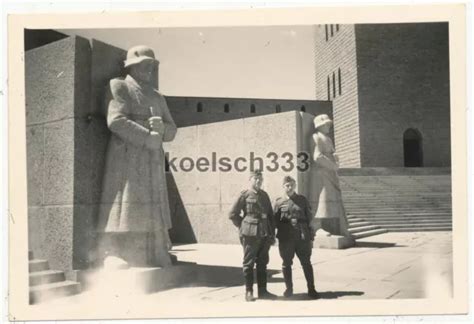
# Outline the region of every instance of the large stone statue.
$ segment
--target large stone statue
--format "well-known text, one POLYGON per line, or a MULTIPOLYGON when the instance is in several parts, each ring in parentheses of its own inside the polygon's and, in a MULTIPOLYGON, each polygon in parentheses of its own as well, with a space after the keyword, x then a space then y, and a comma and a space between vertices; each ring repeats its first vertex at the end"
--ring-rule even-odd
POLYGON ((334 147, 333 143, 329 135, 333 123, 327 115, 323 114, 314 117, 314 124, 316 131, 313 135, 313 139, 315 143, 314 155, 313 156, 315 167, 316 197, 318 200, 318 205, 315 217, 319 224, 321 229, 316 232, 316 245, 318 245, 318 238, 322 246, 320 247, 331 247, 338 248, 350 246, 354 243, 351 235, 348 230, 348 223, 346 217, 337 171, 339 167, 339 162, 334 147), (327 239, 331 236, 335 236, 335 240, 327 239))
POLYGON ((125 65, 128 75, 124 78, 117 78, 110 81, 107 110, 107 124, 112 134, 108 146, 102 189, 98 228, 99 236, 99 254, 105 265, 112 264, 119 267, 136 266, 166 266, 172 264, 169 252, 171 246, 168 231, 171 227, 171 222, 165 174, 165 159, 162 143, 174 140, 177 130, 164 97, 154 88, 153 83, 158 63, 152 50, 145 46, 135 46, 128 51, 125 65))

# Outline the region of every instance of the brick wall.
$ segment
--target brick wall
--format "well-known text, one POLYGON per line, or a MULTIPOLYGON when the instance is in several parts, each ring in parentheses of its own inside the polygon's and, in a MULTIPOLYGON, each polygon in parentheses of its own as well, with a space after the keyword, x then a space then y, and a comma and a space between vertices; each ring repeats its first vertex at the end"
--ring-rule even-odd
MULTIPOLYGON (((409 128, 417 129, 422 135, 423 158, 425 167, 450 166, 450 116, 448 23, 428 23, 419 24, 356 25, 357 55, 359 70, 359 94, 361 153, 363 167, 383 167, 404 166, 403 137, 404 131, 409 128)), ((334 108, 339 107, 335 101, 334 108)))
POLYGON ((331 25, 316 25, 315 30, 316 100, 331 100, 333 104, 334 126, 335 145, 340 157, 342 167, 361 167, 360 153, 359 132, 359 108, 357 88, 357 69, 354 25, 332 25, 332 37, 331 34, 331 25), (341 83, 341 93, 339 93, 339 75, 341 83), (330 84, 328 97, 328 76, 330 84))

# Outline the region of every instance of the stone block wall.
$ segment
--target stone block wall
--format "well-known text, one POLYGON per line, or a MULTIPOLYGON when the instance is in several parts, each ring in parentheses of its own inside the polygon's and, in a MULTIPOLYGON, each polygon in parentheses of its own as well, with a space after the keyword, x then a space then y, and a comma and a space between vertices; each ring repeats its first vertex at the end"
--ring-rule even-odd
POLYGON ((242 98, 220 98, 198 97, 185 97, 167 96, 166 99, 172 115, 178 127, 183 127, 236 119, 274 114, 279 112, 296 111, 301 111, 309 113, 313 115, 323 114, 327 114, 332 117, 332 103, 327 101, 305 100, 262 99, 242 98), (198 112, 198 106, 203 110, 198 112), (225 109, 227 104, 227 112, 225 109))
POLYGON ((403 134, 408 128, 416 129, 421 133, 424 167, 439 167, 450 166, 450 104, 449 81, 449 29, 447 23, 424 23, 422 24, 364 24, 355 26, 357 43, 357 59, 359 67, 359 92, 361 163, 363 167, 404 167, 403 134))
POLYGON ((335 147, 340 157, 341 167, 361 167, 359 116, 358 85, 358 70, 356 52, 356 41, 354 25, 334 25, 315 25, 315 66, 316 100, 331 100, 333 107, 334 125, 335 147))
POLYGON ((90 57, 91 49, 87 40, 77 37, 69 37, 53 43, 27 51, 25 55, 26 73, 26 104, 27 138, 29 247, 38 258, 44 258, 49 260, 52 268, 66 271, 86 266, 89 252, 88 242, 93 219, 93 211, 90 203, 92 199, 86 176, 89 167, 86 155, 82 153, 85 143, 79 141, 92 125, 89 118, 90 94, 90 57))
MULTIPOLYGON (((165 145, 165 151, 169 153, 169 160, 175 159, 176 170, 171 170, 170 205, 173 217, 172 239, 176 242, 226 243, 238 243, 238 231, 227 217, 231 206, 241 191, 248 187, 250 160, 250 152, 253 152, 255 157, 262 157, 264 164, 264 187, 272 201, 282 194, 282 179, 287 173, 297 179, 299 192, 305 193, 305 186, 303 182, 309 173, 297 172, 296 168, 286 171, 281 168, 273 172, 266 169, 274 166, 266 155, 272 151, 278 155, 277 163, 287 166, 287 157, 281 156, 285 153, 292 153, 295 159, 298 152, 310 150, 311 142, 303 138, 303 134, 312 132, 312 115, 293 111, 283 113, 180 128, 175 140, 165 145), (246 171, 237 171, 233 165, 231 171, 219 170, 219 163, 213 171, 211 164, 205 172, 198 171, 195 165, 192 171, 185 172, 179 166, 184 157, 192 159, 196 165, 198 159, 207 158, 210 162, 214 153, 217 161, 223 157, 229 158, 232 164, 239 158, 245 158, 247 163, 241 161, 239 168, 247 167, 246 171)), ((189 169, 189 161, 183 164, 184 168, 189 169)))
POLYGON ((115 77, 124 76, 123 66, 124 50, 93 40, 88 40, 78 37, 67 38, 27 51, 25 55, 26 73, 26 94, 28 189, 29 248, 34 251, 36 257, 49 260, 52 268, 63 270, 69 275, 72 270, 87 268, 94 257, 96 218, 100 199, 103 170, 108 139, 110 135, 105 119, 104 95, 109 80, 115 77))

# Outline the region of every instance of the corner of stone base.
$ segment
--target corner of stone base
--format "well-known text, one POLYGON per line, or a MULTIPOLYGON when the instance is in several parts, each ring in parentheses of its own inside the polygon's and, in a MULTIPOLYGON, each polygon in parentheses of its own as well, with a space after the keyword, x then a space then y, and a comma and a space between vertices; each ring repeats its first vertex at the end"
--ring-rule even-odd
POLYGON ((335 235, 331 235, 333 236, 327 236, 315 237, 313 245, 313 247, 317 248, 332 249, 344 249, 355 246, 355 241, 353 238, 335 235))

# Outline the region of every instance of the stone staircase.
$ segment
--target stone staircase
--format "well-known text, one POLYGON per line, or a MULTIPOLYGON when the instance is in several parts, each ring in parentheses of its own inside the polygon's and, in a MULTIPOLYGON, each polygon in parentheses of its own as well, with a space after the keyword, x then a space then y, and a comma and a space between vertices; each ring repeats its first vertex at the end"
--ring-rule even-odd
POLYGON ((80 284, 74 281, 66 281, 65 274, 63 271, 53 270, 50 269, 48 260, 34 259, 33 252, 29 251, 29 303, 34 304, 60 297, 68 296, 78 294, 81 290, 80 284))
POLYGON ((380 169, 372 168, 368 170, 364 168, 347 170, 342 169, 340 173, 340 180, 343 197, 349 224, 349 231, 358 239, 388 232, 435 231, 447 231, 452 229, 451 186, 451 177, 449 169, 428 169, 423 168, 418 171, 413 169, 380 169))

